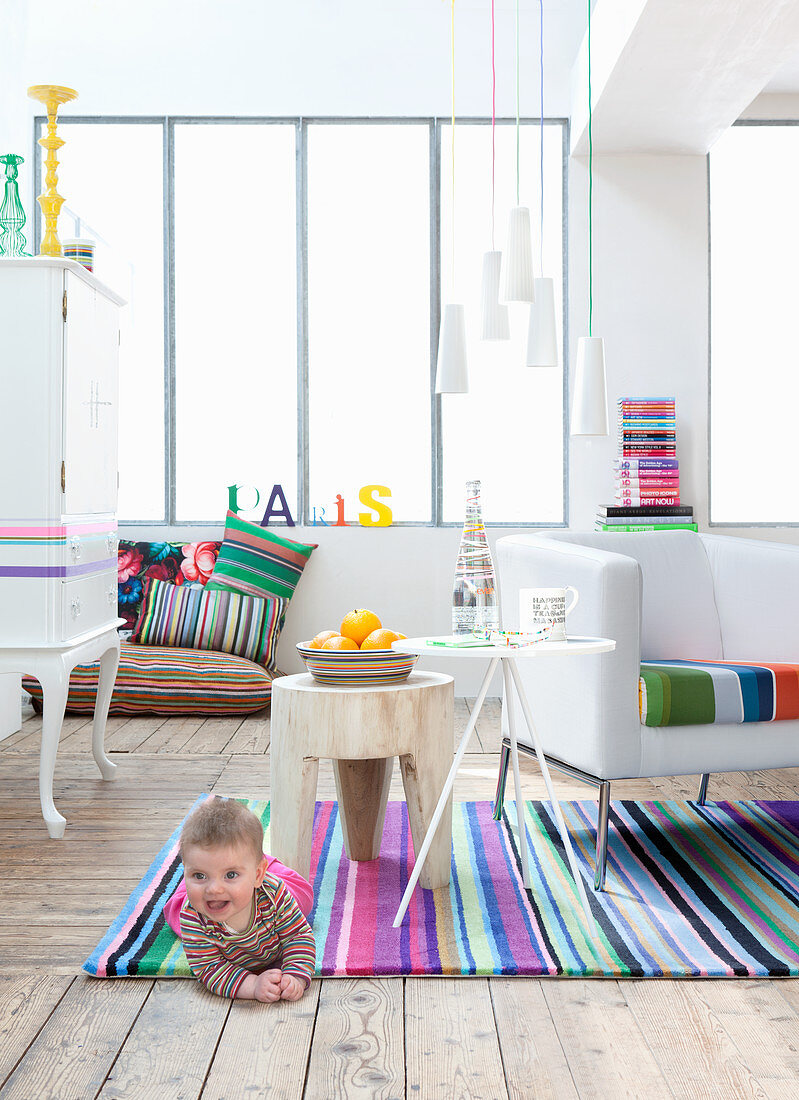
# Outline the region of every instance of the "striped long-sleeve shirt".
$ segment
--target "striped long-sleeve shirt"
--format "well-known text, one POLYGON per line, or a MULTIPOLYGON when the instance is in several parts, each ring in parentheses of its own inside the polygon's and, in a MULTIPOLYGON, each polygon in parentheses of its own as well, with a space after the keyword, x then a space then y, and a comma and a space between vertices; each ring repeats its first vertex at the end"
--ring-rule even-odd
POLYGON ((233 999, 248 974, 276 967, 298 978, 307 988, 315 968, 315 942, 313 934, 296 901, 283 882, 267 872, 262 885, 255 890, 253 916, 247 929, 240 933, 231 931, 223 924, 201 915, 186 901, 180 913, 181 936, 185 952, 193 974, 212 992, 233 999))

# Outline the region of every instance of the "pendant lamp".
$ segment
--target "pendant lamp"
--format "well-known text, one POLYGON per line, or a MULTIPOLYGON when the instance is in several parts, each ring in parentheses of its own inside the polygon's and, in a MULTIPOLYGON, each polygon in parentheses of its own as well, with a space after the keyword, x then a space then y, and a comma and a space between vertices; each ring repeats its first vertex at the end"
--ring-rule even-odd
POLYGON ((554 287, 554 280, 549 277, 535 278, 535 299, 530 308, 526 356, 525 362, 528 367, 556 367, 558 363, 554 287))
POLYGON ((519 152, 520 144, 519 77, 520 72, 519 55, 519 0, 516 0, 516 199, 517 205, 510 211, 503 273, 502 296, 503 300, 509 302, 534 302, 534 286, 530 216, 529 208, 520 205, 519 168, 520 157, 519 152))
POLYGON ((468 393, 468 380, 465 327, 465 310, 463 304, 446 304, 443 310, 440 329, 437 365, 436 393, 468 393))
POLYGON ((507 306, 499 302, 500 275, 502 259, 502 252, 494 250, 484 253, 482 273, 482 317, 481 340, 509 340, 510 330, 507 306))
POLYGON ((607 436, 609 431, 608 426, 604 341, 592 334, 593 290, 593 155, 592 130, 591 55, 591 0, 588 0, 588 28, 587 43, 588 65, 588 123, 589 145, 589 202, 588 206, 589 238, 589 315, 588 336, 578 340, 570 431, 572 435, 588 435, 607 436))
POLYGON ((534 280, 534 300, 530 308, 525 364, 530 367, 556 367, 558 363, 554 286, 553 278, 543 277, 544 202, 544 15, 543 0, 539 0, 539 38, 540 134, 539 151, 540 197, 539 238, 541 277, 534 280))
MULTIPOLYGON (((463 304, 448 303, 443 307, 440 326, 435 389, 437 393, 468 393, 468 378, 465 331, 465 313, 463 304)), ((455 0, 451 0, 451 86, 452 90, 451 151, 452 184, 451 191, 452 225, 451 287, 454 294, 455 276, 455 51, 454 16, 455 0)))
POLYGON ((502 253, 494 248, 495 228, 495 175, 496 153, 496 85, 495 46, 495 3, 491 1, 491 61, 492 83, 492 127, 491 131, 492 151, 491 176, 491 237, 492 249, 484 254, 481 285, 482 289, 481 332, 481 340, 507 340, 511 337, 507 306, 499 302, 500 278, 502 259, 502 253))

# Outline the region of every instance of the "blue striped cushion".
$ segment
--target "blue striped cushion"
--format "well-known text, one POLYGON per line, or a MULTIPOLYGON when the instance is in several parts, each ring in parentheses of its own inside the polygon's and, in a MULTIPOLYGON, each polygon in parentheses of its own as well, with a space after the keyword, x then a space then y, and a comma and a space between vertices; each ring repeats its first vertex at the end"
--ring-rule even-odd
POLYGON ((163 645, 231 653, 270 667, 274 665, 279 634, 282 626, 286 601, 277 597, 258 598, 231 591, 209 591, 205 588, 179 586, 153 578, 148 578, 140 612, 130 640, 143 645, 163 645))
POLYGON ((743 723, 799 719, 799 665, 785 662, 713 661, 705 660, 695 661, 671 659, 641 663, 639 686, 639 705, 642 724, 655 727, 694 724, 743 723))
MULTIPOLYGON (((206 715, 244 715, 260 709, 270 703, 272 680, 278 674, 243 658, 217 652, 191 650, 171 647, 143 646, 122 642, 120 664, 110 706, 111 714, 206 715)), ((99 662, 75 667, 70 677, 67 711, 91 715, 95 708, 99 662)), ((39 681, 26 675, 22 684, 38 704, 43 700, 39 681)))

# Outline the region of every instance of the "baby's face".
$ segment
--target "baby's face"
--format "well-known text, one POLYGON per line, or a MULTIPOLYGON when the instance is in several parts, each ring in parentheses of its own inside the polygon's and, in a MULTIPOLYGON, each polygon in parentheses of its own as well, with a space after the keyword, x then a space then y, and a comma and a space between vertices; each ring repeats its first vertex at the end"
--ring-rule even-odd
POLYGON ((245 845, 227 847, 204 848, 192 845, 184 852, 184 874, 189 903, 200 913, 211 920, 225 923, 242 932, 248 924, 254 890, 262 883, 266 866, 264 858, 259 858, 245 845))

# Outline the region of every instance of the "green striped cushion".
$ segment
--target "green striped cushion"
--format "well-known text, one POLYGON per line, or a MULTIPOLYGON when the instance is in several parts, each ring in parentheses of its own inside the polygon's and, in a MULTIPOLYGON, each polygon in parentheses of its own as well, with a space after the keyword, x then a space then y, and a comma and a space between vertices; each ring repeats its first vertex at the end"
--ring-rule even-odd
POLYGON ((270 667, 274 665, 279 634, 282 626, 286 601, 276 597, 258 598, 231 591, 209 591, 201 586, 180 586, 153 578, 148 578, 140 612, 130 640, 141 645, 161 645, 231 653, 270 667))
MULTIPOLYGON (((262 708, 270 702, 272 681, 277 674, 243 658, 228 654, 158 646, 145 647, 122 642, 120 663, 109 711, 114 714, 203 715, 228 715, 247 714, 262 708)), ((96 696, 99 662, 75 667, 70 677, 67 711, 93 714, 96 696)), ((22 684, 38 704, 43 700, 39 681, 26 675, 22 684)))
POLYGON ((289 600, 293 594, 304 568, 317 545, 294 542, 256 524, 240 519, 233 511, 228 511, 224 537, 214 569, 205 587, 206 591, 217 590, 234 590, 255 596, 274 595, 289 600))

